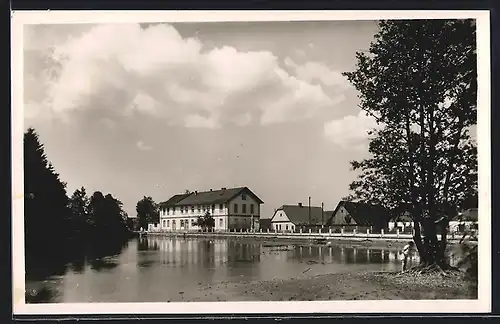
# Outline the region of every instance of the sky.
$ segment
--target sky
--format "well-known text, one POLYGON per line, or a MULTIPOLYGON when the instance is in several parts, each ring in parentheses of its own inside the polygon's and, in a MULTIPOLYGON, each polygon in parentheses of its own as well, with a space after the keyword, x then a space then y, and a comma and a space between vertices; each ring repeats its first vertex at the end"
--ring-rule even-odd
POLYGON ((134 216, 136 202, 146 195, 160 202, 186 190, 200 191, 225 187, 247 186, 264 201, 261 218, 272 218, 273 210, 284 204, 307 203, 309 196, 314 207, 324 203, 326 211, 334 209, 340 199, 348 194, 348 185, 357 176, 350 169, 349 161, 367 156, 367 130, 375 126, 374 121, 359 111, 356 91, 340 73, 355 70, 355 52, 367 50, 377 29, 376 21, 318 21, 314 22, 241 22, 205 23, 26 25, 24 31, 24 128, 33 127, 38 132, 48 157, 67 186, 68 195, 83 185, 89 194, 97 190, 112 194, 122 201, 129 215, 134 216))

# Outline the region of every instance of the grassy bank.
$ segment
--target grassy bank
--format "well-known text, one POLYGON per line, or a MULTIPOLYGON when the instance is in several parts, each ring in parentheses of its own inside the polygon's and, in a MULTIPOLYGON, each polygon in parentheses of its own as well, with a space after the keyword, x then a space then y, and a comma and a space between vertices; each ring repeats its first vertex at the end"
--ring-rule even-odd
POLYGON ((308 301, 331 300, 410 300, 433 299, 477 299, 477 283, 473 283, 464 279, 462 273, 452 277, 431 276, 401 275, 393 273, 365 273, 348 273, 321 275, 312 277, 302 277, 283 280, 260 281, 247 283, 232 283, 224 282, 210 286, 200 286, 198 291, 186 292, 179 292, 178 297, 169 302, 188 301, 308 301))

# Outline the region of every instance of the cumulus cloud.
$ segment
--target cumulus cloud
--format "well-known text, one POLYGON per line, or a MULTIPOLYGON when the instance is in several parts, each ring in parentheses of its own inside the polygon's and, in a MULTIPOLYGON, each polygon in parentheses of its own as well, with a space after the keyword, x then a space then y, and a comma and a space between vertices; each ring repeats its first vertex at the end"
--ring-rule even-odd
POLYGON ((378 127, 378 126, 374 118, 368 115, 364 111, 360 111, 358 115, 349 115, 342 118, 333 120, 325 123, 324 126, 324 133, 327 139, 344 148, 357 149, 363 148, 366 145, 368 137, 368 131, 378 127))
POLYGON ((152 150, 152 147, 148 145, 147 145, 142 141, 138 141, 136 144, 136 146, 139 150, 146 151, 152 150))
POLYGON ((338 73, 318 62, 310 62, 300 65, 287 58, 284 66, 274 54, 268 51, 243 52, 231 47, 208 48, 197 38, 183 38, 174 27, 167 24, 157 24, 143 28, 137 24, 98 25, 52 47, 49 52, 53 68, 47 79, 45 105, 60 114, 78 110, 99 109, 112 109, 125 115, 146 114, 163 119, 168 123, 190 127, 217 128, 227 123, 243 126, 253 123, 270 124, 297 120, 314 116, 323 109, 336 104, 344 99, 345 82, 338 73), (332 91, 324 91, 327 86, 332 91))
POLYGON ((351 86, 350 85, 345 77, 341 73, 330 68, 322 62, 315 62, 309 61, 301 65, 300 65, 295 62, 288 56, 285 60, 285 64, 290 67, 294 69, 298 77, 303 80, 309 83, 320 82, 327 86, 335 86, 337 90, 344 90, 351 86))

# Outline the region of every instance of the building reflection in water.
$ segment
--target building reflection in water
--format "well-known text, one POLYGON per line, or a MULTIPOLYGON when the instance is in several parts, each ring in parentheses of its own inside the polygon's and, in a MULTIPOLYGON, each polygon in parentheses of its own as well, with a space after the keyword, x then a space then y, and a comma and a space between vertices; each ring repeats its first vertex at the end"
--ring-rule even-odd
MULTIPOLYGON (((150 236, 144 238, 131 240, 127 247, 115 254, 114 250, 122 247, 112 247, 113 255, 104 257, 96 253, 94 258, 77 258, 71 263, 66 264, 67 270, 49 278, 31 279, 26 288, 35 288, 40 292, 29 302, 92 302, 97 301, 118 302, 164 301, 170 299, 173 294, 190 289, 199 289, 199 285, 227 281, 270 280, 274 278, 285 278, 326 273, 373 270, 378 271, 400 270, 401 262, 398 258, 399 249, 394 247, 380 248, 373 247, 330 245, 332 246, 280 244, 268 245, 263 243, 249 240, 227 239, 208 239, 150 236)), ((451 263, 457 262, 460 256, 455 256, 451 263)), ((414 258, 412 264, 418 263, 418 258, 414 258)))
MULTIPOLYGON (((258 266, 243 266, 243 264, 257 264, 264 261, 260 258, 268 252, 271 259, 305 262, 312 260, 323 263, 361 264, 382 264, 399 262, 398 248, 371 248, 360 246, 350 246, 333 245, 329 246, 307 245, 278 245, 270 247, 257 242, 226 239, 212 239, 148 237, 139 241, 138 251, 161 251, 160 257, 155 256, 151 259, 143 255, 138 263, 139 267, 151 267, 156 261, 173 268, 177 267, 185 269, 197 268, 214 269, 222 266, 227 267, 228 271, 236 273, 244 268, 251 269, 247 272, 260 271, 258 266)), ((106 264, 105 261, 100 261, 99 267, 106 269, 107 267, 112 268, 113 264, 106 264)), ((418 262, 418 254, 414 254, 412 262, 418 262)), ((456 262, 457 258, 450 258, 452 264, 456 262)))

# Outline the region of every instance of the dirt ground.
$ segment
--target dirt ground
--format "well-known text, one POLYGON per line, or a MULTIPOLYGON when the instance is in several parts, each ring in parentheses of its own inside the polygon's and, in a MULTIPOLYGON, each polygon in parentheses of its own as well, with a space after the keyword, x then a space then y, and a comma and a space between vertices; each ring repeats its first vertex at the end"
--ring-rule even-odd
POLYGON ((408 299, 412 300, 433 299, 477 299, 477 285, 469 282, 458 276, 447 278, 432 276, 399 275, 391 273, 345 273, 323 275, 305 278, 252 282, 247 284, 222 282, 216 285, 206 286, 200 286, 198 291, 184 292, 179 292, 178 297, 168 302, 207 301, 307 301, 330 300, 401 300, 408 299))

